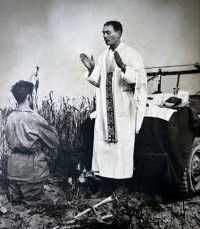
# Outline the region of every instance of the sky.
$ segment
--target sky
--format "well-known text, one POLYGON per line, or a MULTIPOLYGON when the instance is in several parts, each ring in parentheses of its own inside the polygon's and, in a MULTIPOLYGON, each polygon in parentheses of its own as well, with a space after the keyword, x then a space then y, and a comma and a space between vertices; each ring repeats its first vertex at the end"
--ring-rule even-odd
MULTIPOLYGON (((92 97, 95 92, 94 88, 88 84, 84 78, 85 69, 81 63, 79 57, 79 53, 84 52, 89 55, 93 54, 96 60, 98 56, 105 47, 102 37, 102 27, 105 21, 110 20, 117 20, 121 21, 124 27, 124 31, 122 39, 128 44, 138 50, 143 58, 145 66, 157 66, 183 64, 200 62, 200 0, 194 0, 90 0, 0 0, 0 60, 0 107, 6 106, 14 102, 10 90, 11 86, 17 81, 21 79, 28 80, 35 71, 36 66, 40 66, 39 73, 40 84, 39 91, 39 96, 40 100, 46 96, 53 89, 55 97, 62 96, 76 97, 87 96, 92 97)), ((180 81, 180 87, 193 93, 197 92, 200 87, 200 79, 199 75, 182 77, 180 81)), ((170 92, 176 84, 176 77, 163 78, 163 91, 170 92)), ((148 88, 154 87, 157 83, 155 82, 148 88)))

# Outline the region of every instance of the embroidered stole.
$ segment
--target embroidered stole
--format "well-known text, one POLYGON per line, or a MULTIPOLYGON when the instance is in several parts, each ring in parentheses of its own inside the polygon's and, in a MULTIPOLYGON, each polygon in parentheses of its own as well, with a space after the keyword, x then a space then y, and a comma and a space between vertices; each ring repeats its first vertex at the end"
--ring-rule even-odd
POLYGON ((109 50, 107 55, 106 58, 106 73, 107 71, 106 80, 106 101, 107 119, 107 125, 108 137, 107 139, 108 143, 116 143, 117 141, 116 130, 115 121, 114 104, 113 97, 112 84, 112 80, 115 68, 114 57, 112 50, 109 50))

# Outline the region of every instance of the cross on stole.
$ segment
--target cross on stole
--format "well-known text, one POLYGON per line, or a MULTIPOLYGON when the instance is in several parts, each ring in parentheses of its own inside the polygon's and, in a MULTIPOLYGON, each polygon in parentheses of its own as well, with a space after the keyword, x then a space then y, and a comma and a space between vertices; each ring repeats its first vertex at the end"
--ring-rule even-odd
POLYGON ((108 122, 108 126, 112 128, 113 126, 114 128, 114 123, 110 122, 109 124, 108 122))
POLYGON ((108 137, 108 142, 112 143, 116 142, 115 136, 111 135, 108 137))

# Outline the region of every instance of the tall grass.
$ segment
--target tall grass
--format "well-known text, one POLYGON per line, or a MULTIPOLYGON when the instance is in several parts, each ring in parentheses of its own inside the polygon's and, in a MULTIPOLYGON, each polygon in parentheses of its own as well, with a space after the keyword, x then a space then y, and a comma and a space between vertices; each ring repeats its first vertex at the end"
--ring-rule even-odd
POLYGON ((85 152, 85 143, 83 139, 82 125, 89 116, 95 105, 94 102, 96 101, 90 99, 86 97, 76 98, 63 97, 56 103, 53 94, 52 90, 49 94, 48 98, 46 98, 42 101, 42 105, 39 112, 49 123, 55 127, 58 133, 60 144, 57 154, 58 154, 57 160, 53 164, 49 164, 50 169, 54 175, 60 175, 66 180, 71 177, 72 186, 71 193, 73 199, 77 197, 79 190, 78 179, 82 172, 83 172, 84 166, 83 158, 87 158, 87 152, 85 152))
POLYGON ((5 109, 0 108, 0 178, 4 180, 5 178, 6 180, 6 174, 7 176, 6 170, 7 164, 7 160, 9 153, 10 152, 6 141, 5 130, 6 118, 11 111, 11 109, 9 108, 3 108, 5 109))
POLYGON ((81 139, 77 139, 79 133, 79 129, 81 125, 88 116, 93 108, 93 102, 86 97, 82 97, 79 99, 72 98, 66 97, 62 97, 59 102, 56 103, 53 97, 53 93, 52 91, 49 93, 49 97, 43 100, 42 103, 41 109, 39 109, 39 113, 52 125, 55 126, 58 132, 60 143, 66 145, 73 150, 82 144, 81 139))

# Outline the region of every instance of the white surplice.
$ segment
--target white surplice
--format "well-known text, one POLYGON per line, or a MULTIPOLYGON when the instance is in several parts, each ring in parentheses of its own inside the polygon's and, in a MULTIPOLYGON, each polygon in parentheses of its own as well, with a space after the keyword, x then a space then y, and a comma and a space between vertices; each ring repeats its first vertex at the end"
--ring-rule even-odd
POLYGON ((138 133, 142 123, 145 112, 147 93, 147 80, 142 59, 138 52, 123 43, 120 43, 116 50, 119 54, 126 67, 125 73, 124 74, 114 61, 114 70, 112 82, 113 97, 114 105, 115 127, 117 139, 117 143, 107 143, 107 121, 106 98, 106 58, 111 50, 107 49, 101 54, 95 67, 91 75, 86 79, 96 87, 96 117, 95 124, 92 170, 97 171, 99 176, 118 179, 130 178, 133 174, 134 166, 133 160, 134 150, 135 134, 138 133), (136 83, 134 95, 130 90, 130 84, 134 83, 136 83))

